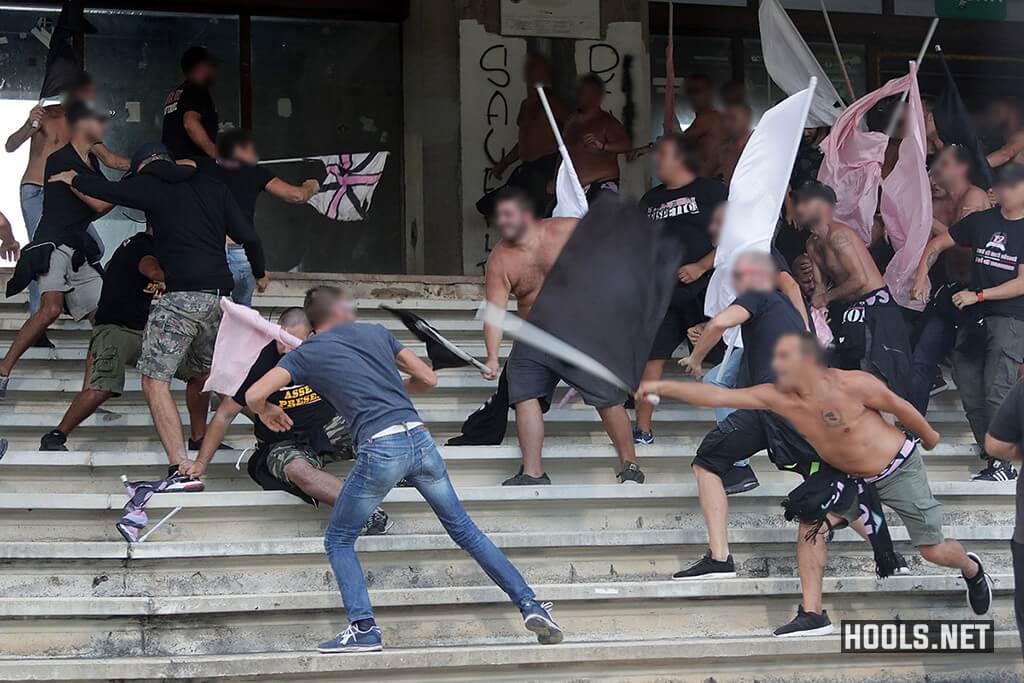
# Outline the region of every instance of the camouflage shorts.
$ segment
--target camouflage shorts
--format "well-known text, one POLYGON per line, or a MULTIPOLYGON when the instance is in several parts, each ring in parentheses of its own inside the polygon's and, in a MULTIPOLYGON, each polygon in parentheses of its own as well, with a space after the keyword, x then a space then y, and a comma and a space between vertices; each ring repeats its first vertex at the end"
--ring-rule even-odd
POLYGON ((186 370, 189 376, 203 375, 209 372, 216 338, 221 318, 220 295, 204 292, 181 292, 167 293, 154 300, 143 335, 142 349, 137 368, 143 376, 169 382, 180 366, 186 370))
POLYGON ((355 451, 350 432, 345 420, 337 415, 323 428, 333 448, 329 452, 318 451, 305 439, 284 440, 271 445, 266 458, 266 464, 272 476, 282 482, 290 484, 285 471, 287 466, 297 459, 303 459, 317 469, 323 469, 327 463, 355 459, 355 451))

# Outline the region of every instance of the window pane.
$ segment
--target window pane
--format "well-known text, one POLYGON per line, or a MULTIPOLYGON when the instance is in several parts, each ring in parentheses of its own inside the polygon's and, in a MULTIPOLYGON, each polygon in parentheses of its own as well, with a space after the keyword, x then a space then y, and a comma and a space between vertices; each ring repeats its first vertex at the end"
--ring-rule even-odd
MULTIPOLYGON (((256 227, 264 243, 269 267, 274 270, 294 270, 312 272, 366 272, 393 273, 402 271, 402 104, 400 27, 396 24, 372 22, 254 19, 252 29, 253 128, 263 159, 274 159, 386 151, 390 154, 364 221, 334 221, 320 214, 309 205, 287 205, 264 193, 257 204, 256 227)), ((324 163, 316 161, 271 164, 272 171, 289 182, 298 183, 307 178, 325 179, 324 163)))

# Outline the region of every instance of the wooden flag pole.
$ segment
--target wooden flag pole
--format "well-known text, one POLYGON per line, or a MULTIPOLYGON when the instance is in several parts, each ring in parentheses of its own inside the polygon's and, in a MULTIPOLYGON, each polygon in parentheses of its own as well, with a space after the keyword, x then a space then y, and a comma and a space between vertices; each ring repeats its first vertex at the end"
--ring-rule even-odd
POLYGON ((834 31, 826 5, 825 0, 820 0, 822 10, 825 23, 841 69, 846 87, 850 98, 850 103, 856 100, 856 95, 842 55, 841 50, 834 31))

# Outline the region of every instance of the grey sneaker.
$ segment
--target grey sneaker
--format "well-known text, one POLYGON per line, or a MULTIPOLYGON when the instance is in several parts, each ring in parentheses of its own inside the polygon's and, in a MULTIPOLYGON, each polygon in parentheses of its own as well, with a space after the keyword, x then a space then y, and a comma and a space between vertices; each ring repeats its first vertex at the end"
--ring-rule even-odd
POLYGON ((535 477, 525 474, 521 466, 517 474, 503 481, 502 486, 527 486, 550 485, 551 481, 547 474, 543 472, 540 477, 535 477))
POLYGON ((8 386, 10 380, 10 376, 0 375, 0 400, 5 399, 7 394, 8 386))
POLYGON ((618 481, 622 484, 629 483, 643 484, 645 480, 645 475, 636 463, 627 462, 617 476, 618 481))

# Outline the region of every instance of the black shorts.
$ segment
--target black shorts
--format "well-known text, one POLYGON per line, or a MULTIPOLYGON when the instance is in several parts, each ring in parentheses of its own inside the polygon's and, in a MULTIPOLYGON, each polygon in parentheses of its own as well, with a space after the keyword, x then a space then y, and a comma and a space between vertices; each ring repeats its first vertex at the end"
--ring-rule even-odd
POLYGON ((656 334, 649 357, 652 360, 663 360, 670 359, 678 347, 687 340, 687 329, 706 320, 703 310, 707 286, 710 279, 710 272, 690 285, 679 285, 673 291, 671 301, 664 318, 656 334))
POLYGON ((796 472, 806 477, 813 472, 819 460, 816 452, 789 422, 767 411, 753 410, 736 410, 730 414, 706 435, 699 446, 693 463, 722 477, 737 462, 748 458, 763 450, 767 450, 772 461, 779 469, 796 472))
POLYGON ((545 412, 550 406, 554 391, 559 381, 563 380, 578 391, 587 405, 599 408, 622 404, 626 398, 626 393, 615 386, 543 352, 535 347, 517 342, 513 347, 505 367, 508 380, 509 401, 510 405, 534 399, 539 399, 545 412))

